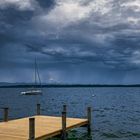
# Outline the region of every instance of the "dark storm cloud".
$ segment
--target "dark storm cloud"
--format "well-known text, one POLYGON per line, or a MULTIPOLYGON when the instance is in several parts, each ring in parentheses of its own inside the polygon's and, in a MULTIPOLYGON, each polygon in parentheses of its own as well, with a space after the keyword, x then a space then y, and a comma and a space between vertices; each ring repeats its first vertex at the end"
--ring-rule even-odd
POLYGON ((55 4, 55 0, 46 0, 48 1, 44 0, 37 0, 37 1, 41 7, 47 9, 45 8, 49 8, 50 9, 51 7, 52 9, 55 4))
POLYGON ((46 0, 17 0, 9 1, 11 0, 2 1, 0 0, 0 64, 6 72, 8 68, 12 68, 17 71, 22 68, 27 73, 29 73, 25 70, 33 68, 32 61, 36 56, 43 74, 57 81, 61 80, 65 81, 78 82, 83 80, 80 78, 83 72, 87 76, 89 72, 92 76, 84 79, 86 82, 98 82, 104 77, 104 82, 125 82, 124 78, 129 80, 127 72, 131 74, 140 69, 140 38, 139 40, 140 32, 140 4, 137 0, 133 2, 132 1, 120 0, 116 2, 115 0, 81 0, 46 0), (105 80, 110 73, 114 79, 105 80), (69 78, 66 76, 70 75, 71 71, 71 75, 75 75, 75 78, 69 78), (44 74, 48 72, 48 75, 44 74))

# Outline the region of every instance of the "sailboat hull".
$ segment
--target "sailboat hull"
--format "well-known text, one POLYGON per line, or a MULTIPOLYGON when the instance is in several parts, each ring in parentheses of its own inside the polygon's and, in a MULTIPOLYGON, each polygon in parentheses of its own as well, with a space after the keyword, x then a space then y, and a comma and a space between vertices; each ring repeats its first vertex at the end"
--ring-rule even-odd
POLYGON ((21 92, 21 95, 42 95, 42 91, 40 90, 31 90, 29 91, 21 92))

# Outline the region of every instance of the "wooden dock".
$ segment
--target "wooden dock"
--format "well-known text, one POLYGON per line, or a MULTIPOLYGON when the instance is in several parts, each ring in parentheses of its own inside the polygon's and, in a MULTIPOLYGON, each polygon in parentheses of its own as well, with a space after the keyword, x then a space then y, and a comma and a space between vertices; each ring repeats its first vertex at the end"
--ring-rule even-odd
MULTIPOLYGON (((62 131, 62 121, 61 117, 43 116, 33 116, 34 119, 35 117, 35 140, 42 140, 58 135, 60 135, 62 131)), ((29 118, 21 118, 23 119, 19 119, 6 122, 1 122, 0 125, 0 139, 3 140, 28 140, 29 138, 29 118)), ((66 130, 69 130, 73 128, 83 126, 88 124, 88 120, 86 119, 68 118, 67 119, 67 123, 66 130)))
POLYGON ((0 122, 0 140, 45 140, 52 137, 60 135, 61 136, 61 140, 66 140, 67 138, 67 131, 77 127, 87 126, 87 129, 89 133, 91 130, 91 110, 90 106, 87 110, 87 119, 73 118, 67 118, 66 112, 67 110, 65 104, 63 107, 62 117, 46 116, 40 115, 40 106, 38 103, 37 108, 37 115, 35 116, 18 119, 8 121, 8 108, 4 108, 4 122, 0 122))

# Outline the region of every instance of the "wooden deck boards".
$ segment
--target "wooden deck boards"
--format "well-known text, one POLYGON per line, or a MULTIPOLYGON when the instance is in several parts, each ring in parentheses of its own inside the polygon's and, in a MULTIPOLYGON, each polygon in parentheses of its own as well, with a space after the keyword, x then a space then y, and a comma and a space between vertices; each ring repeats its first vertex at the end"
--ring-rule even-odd
MULTIPOLYGON (((29 136, 29 118, 21 118, 23 119, 19 119, 6 122, 1 122, 0 125, 0 140, 28 140, 29 136)), ((43 116, 33 116, 35 119, 35 136, 36 140, 41 140, 55 136, 61 134, 62 126, 62 119, 61 117, 43 116)), ((88 123, 88 121, 87 119, 71 118, 67 118, 67 130, 77 127, 79 127, 88 123)))

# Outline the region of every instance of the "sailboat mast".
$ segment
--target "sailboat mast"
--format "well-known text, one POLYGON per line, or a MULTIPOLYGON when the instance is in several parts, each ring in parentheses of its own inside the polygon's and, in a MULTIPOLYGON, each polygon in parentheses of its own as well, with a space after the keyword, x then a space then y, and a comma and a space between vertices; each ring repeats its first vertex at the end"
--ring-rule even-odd
POLYGON ((37 83, 37 74, 36 76, 37 69, 36 58, 35 59, 35 86, 37 83))
POLYGON ((39 83, 41 87, 41 81, 38 69, 36 57, 35 59, 35 86, 37 86, 37 80, 39 80, 39 83))

